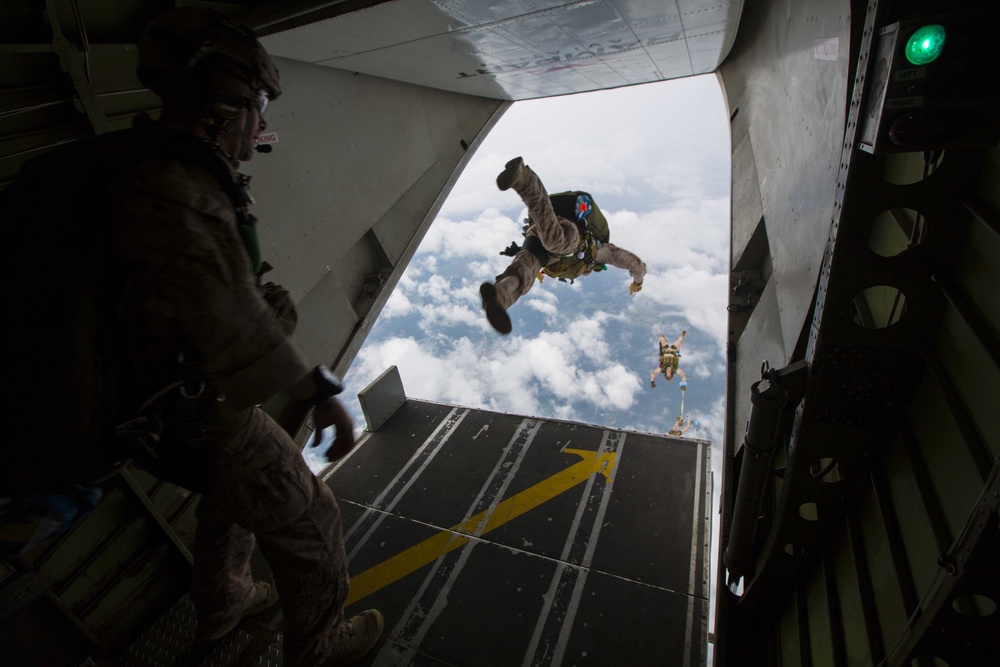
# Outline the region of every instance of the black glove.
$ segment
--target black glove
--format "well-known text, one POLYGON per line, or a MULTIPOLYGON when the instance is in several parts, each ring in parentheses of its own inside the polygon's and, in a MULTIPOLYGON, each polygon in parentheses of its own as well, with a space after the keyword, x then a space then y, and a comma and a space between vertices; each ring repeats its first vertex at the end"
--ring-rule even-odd
POLYGON ((508 247, 498 254, 512 257, 516 256, 521 249, 516 242, 512 242, 508 247))

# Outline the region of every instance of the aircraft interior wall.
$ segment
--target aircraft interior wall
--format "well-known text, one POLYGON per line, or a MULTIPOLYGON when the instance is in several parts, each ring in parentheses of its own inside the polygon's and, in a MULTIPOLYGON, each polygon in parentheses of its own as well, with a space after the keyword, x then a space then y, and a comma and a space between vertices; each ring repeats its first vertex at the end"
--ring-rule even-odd
MULTIPOLYGON (((1000 589, 993 567, 1000 552, 1000 523, 997 514, 1000 419, 994 405, 1000 382, 1000 303, 993 288, 1000 276, 1000 150, 986 141, 934 151, 869 152, 860 148, 858 129, 878 90, 867 59, 880 27, 927 12, 923 3, 806 3, 789 15, 779 1, 759 14, 746 14, 732 54, 719 70, 729 101, 733 132, 733 292, 730 309, 730 407, 724 462, 715 665, 981 665, 996 659, 988 639, 997 632, 1000 589), (744 434, 754 411, 748 396, 766 358, 773 368, 801 360, 808 361, 808 384, 782 411, 752 542, 753 564, 735 592, 727 591, 726 545, 743 527, 734 524, 743 472, 761 453, 748 450, 744 434), (825 52, 804 50, 825 44, 829 26, 839 26, 841 69, 823 69, 825 52), (813 75, 827 80, 796 91, 809 66, 813 75), (843 113, 816 114, 834 104, 824 89, 839 100, 843 113)), ((984 3, 969 2, 953 9, 996 21, 996 13, 984 3)), ((996 119, 998 96, 985 93, 996 119)))
MULTIPOLYGON (((452 187, 479 144, 512 102, 459 94, 276 57, 284 90, 282 98, 268 109, 268 131, 278 135, 273 152, 258 156, 244 168, 254 178, 252 188, 265 259, 276 268, 265 278, 285 286, 296 302, 300 320, 294 338, 311 362, 324 363, 344 375, 452 187)), ((279 396, 268 407, 292 424, 302 420, 295 407, 283 404, 279 396)))

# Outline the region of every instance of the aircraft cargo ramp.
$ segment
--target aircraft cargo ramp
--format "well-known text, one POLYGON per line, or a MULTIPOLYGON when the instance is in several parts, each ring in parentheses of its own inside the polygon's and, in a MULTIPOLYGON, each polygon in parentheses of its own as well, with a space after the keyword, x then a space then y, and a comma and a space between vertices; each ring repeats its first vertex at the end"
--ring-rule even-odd
MULTIPOLYGON (((704 665, 706 660, 711 493, 710 442, 478 410, 405 398, 394 367, 361 394, 370 426, 351 455, 321 474, 339 499, 353 578, 347 614, 375 606, 385 615, 385 631, 379 644, 360 665, 704 665)), ((185 597, 126 652, 125 664, 280 665, 281 613, 264 618, 249 619, 208 654, 196 656, 182 638, 193 631, 193 609, 185 597)))

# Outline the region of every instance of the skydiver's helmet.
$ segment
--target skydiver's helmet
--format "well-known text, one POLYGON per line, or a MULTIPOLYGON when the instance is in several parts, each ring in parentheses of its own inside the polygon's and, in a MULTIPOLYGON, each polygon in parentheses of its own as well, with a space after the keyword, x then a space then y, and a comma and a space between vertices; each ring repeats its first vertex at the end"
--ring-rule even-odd
POLYGON ((204 118, 217 130, 255 104, 261 112, 268 101, 277 99, 281 93, 278 70, 251 29, 217 11, 185 7, 164 13, 147 24, 139 42, 139 63, 137 71, 140 82, 165 100, 171 98, 178 100, 197 118, 204 118))

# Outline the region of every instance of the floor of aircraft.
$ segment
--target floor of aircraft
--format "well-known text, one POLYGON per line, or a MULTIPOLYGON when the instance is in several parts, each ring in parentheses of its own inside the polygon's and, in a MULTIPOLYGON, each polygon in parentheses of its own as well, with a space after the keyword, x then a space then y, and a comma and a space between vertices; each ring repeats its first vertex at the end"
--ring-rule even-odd
MULTIPOLYGON (((699 665, 705 662, 710 511, 709 442, 498 413, 408 399, 341 463, 323 475, 340 502, 352 578, 347 615, 375 606, 384 614, 385 628, 378 646, 358 665, 569 665, 648 664, 699 665)), ((125 665, 281 665, 280 634, 283 618, 279 609, 245 621, 222 642, 197 652, 189 646, 194 630, 193 608, 186 596, 129 650, 125 665)))

